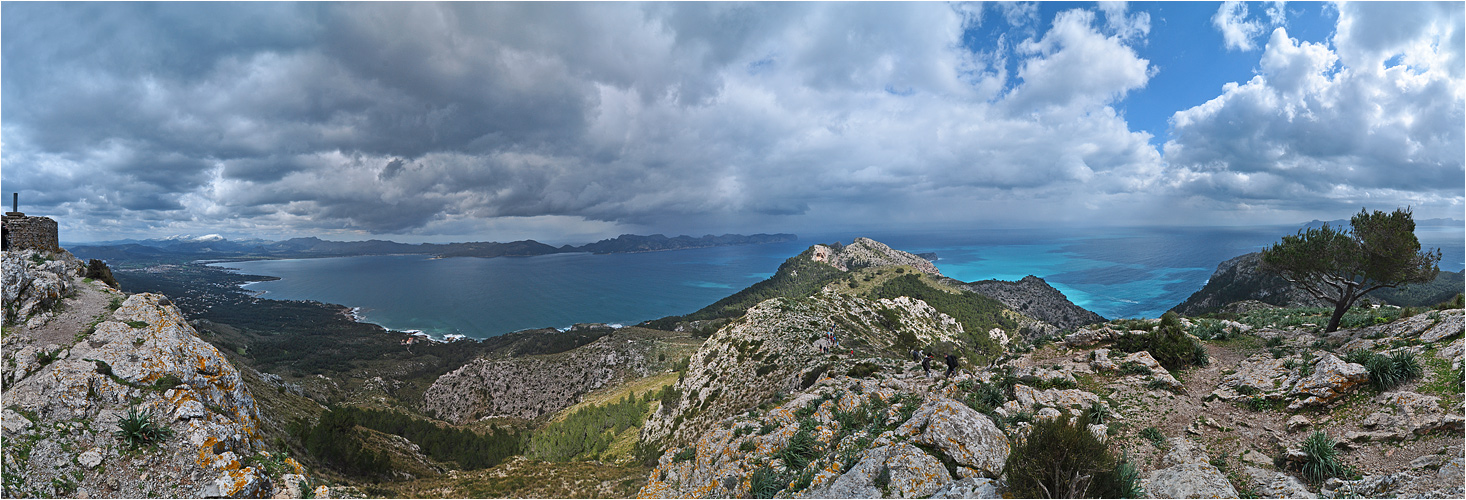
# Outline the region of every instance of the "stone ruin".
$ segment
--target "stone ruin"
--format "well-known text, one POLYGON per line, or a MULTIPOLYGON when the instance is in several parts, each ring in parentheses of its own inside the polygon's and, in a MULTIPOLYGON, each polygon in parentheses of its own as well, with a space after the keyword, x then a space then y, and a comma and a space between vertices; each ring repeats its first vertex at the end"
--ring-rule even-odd
POLYGON ((6 212, 3 216, 3 223, 0 223, 0 235, 3 235, 3 250, 7 251, 27 249, 46 251, 60 251, 58 235, 58 225, 56 221, 47 217, 32 217, 18 211, 18 193, 13 193, 12 204, 12 211, 6 212))

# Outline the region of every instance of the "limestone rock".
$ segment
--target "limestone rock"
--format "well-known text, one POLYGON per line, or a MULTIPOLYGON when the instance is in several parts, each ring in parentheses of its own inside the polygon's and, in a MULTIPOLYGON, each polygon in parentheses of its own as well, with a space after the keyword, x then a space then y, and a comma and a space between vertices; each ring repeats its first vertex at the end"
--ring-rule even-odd
POLYGON ((1170 448, 1162 458, 1161 462, 1162 466, 1170 466, 1186 464, 1206 464, 1211 460, 1202 448, 1189 439, 1181 437, 1168 438, 1170 448))
POLYGON ((1118 364, 1122 365, 1128 362, 1133 362, 1142 365, 1151 370, 1153 379, 1163 383, 1173 390, 1183 389, 1185 385, 1176 379, 1152 357, 1150 353, 1146 351, 1140 351, 1131 354, 1120 360, 1118 364))
POLYGON ((1301 415, 1293 415, 1286 421, 1286 427, 1289 432, 1293 432, 1307 428, 1313 424, 1308 417, 1301 415))
POLYGON ((1011 413, 1016 413, 1020 411, 1035 412, 1037 407, 1061 408, 1088 408, 1091 403, 1102 401, 1099 397, 1092 393, 1078 389, 1056 389, 1038 390, 1026 385, 1019 384, 1014 387, 1015 399, 1007 403, 1004 407, 1011 407, 1011 413))
POLYGON ((1064 343, 1072 347, 1086 347, 1101 342, 1113 341, 1119 333, 1105 325, 1092 325, 1083 327, 1064 337, 1064 343))
POLYGON ((924 273, 936 276, 942 276, 934 264, 923 258, 903 251, 895 250, 884 244, 868 238, 858 237, 850 244, 837 249, 824 245, 814 245, 811 257, 814 261, 826 263, 843 271, 866 267, 902 265, 910 266, 924 273))
MULTIPOLYGON (((260 420, 254 401, 238 371, 213 346, 200 339, 178 310, 159 294, 138 294, 128 297, 107 321, 102 321, 86 339, 60 352, 68 353, 4 388, 5 404, 37 417, 35 424, 51 429, 70 428, 73 422, 87 421, 96 432, 82 432, 78 429, 52 433, 37 442, 29 460, 6 464, 26 481, 45 486, 63 470, 57 464, 69 465, 73 459, 87 467, 100 466, 113 452, 99 451, 116 443, 110 431, 132 407, 174 431, 174 436, 160 444, 162 461, 153 468, 176 480, 182 474, 197 478, 193 486, 175 490, 179 496, 259 496, 269 484, 253 467, 239 467, 238 459, 261 451, 260 420), (77 456, 59 452, 62 442, 71 449, 86 450, 77 456), (175 384, 171 391, 159 391, 153 387, 164 382, 175 384), (191 416, 185 423, 169 418, 177 413, 191 416), (205 492, 203 484, 212 484, 214 489, 205 492)), ((109 490, 112 496, 141 497, 155 484, 121 482, 109 490)), ((76 487, 100 492, 106 478, 89 476, 76 487)), ((5 424, 12 427, 9 413, 5 424)))
POLYGON ((936 499, 997 499, 1002 497, 997 494, 997 483, 994 479, 982 478, 964 478, 950 483, 934 494, 929 498, 936 499))
POLYGON ((834 498, 925 498, 930 497, 953 479, 939 460, 926 454, 916 447, 902 443, 873 450, 849 471, 834 481, 827 490, 811 496, 834 498), (875 480, 884 468, 889 470, 888 494, 876 485, 875 480))
POLYGON ((1368 380, 1368 372, 1363 366, 1345 362, 1332 354, 1326 353, 1314 364, 1314 373, 1298 382, 1288 396, 1295 400, 1289 406, 1289 410, 1297 410, 1307 406, 1324 404, 1332 401, 1346 394, 1352 389, 1368 380))
POLYGON ((1318 498, 1299 479, 1287 474, 1255 467, 1247 466, 1243 470, 1252 480, 1254 492, 1263 498, 1305 498, 1309 499, 1318 498))
MULTIPOLYGON (((1463 315, 1466 311, 1458 309, 1440 313, 1440 322, 1420 335, 1420 340, 1424 342, 1431 343, 1438 342, 1443 339, 1461 334, 1466 327, 1466 321, 1463 321, 1463 315)), ((1430 318, 1427 313, 1425 317, 1430 318)))
POLYGON ((1231 389, 1238 394, 1237 398, 1246 398, 1245 393, 1271 393, 1287 387, 1292 370, 1285 367, 1287 359, 1274 359, 1266 353, 1260 353, 1249 357, 1238 364, 1235 373, 1225 376, 1221 381, 1220 385, 1231 389))
POLYGON ((92 448, 78 456, 78 462, 85 467, 90 468, 94 468, 102 463, 103 459, 100 449, 96 448, 92 448))
POLYGON ((1238 498, 1238 493, 1220 470, 1208 463, 1184 463, 1155 471, 1144 486, 1149 498, 1238 498))
POLYGON ((1007 438, 987 416, 953 400, 943 398, 928 403, 919 408, 912 418, 895 431, 899 435, 912 436, 912 442, 938 447, 959 465, 974 468, 985 476, 994 478, 999 476, 1010 452, 1010 446, 1007 438))

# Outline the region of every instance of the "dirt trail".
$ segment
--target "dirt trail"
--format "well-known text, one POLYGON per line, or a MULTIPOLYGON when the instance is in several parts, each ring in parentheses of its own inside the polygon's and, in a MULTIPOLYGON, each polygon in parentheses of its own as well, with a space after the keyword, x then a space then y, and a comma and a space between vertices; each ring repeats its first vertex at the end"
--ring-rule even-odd
POLYGON ((109 304, 113 298, 125 298, 124 294, 98 281, 85 282, 78 279, 74 295, 63 299, 58 307, 59 311, 42 325, 32 328, 21 326, 17 328, 14 335, 6 338, 5 349, 10 352, 26 345, 43 347, 49 344, 69 345, 75 342, 77 335, 85 330, 87 326, 110 314, 109 304))

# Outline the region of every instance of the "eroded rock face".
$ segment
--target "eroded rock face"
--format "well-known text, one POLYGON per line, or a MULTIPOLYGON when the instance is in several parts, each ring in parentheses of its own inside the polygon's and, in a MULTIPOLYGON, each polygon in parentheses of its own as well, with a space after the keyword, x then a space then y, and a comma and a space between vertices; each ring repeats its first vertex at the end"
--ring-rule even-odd
POLYGON ((3 252, 3 301, 6 306, 5 314, 15 314, 14 318, 8 316, 4 318, 6 323, 17 323, 37 313, 43 313, 74 290, 74 280, 84 268, 84 264, 66 251, 53 252, 45 251, 24 250, 3 252))
POLYGON ((159 294, 136 294, 128 299, 92 332, 58 354, 55 360, 6 386, 5 403, 29 416, 19 418, 36 425, 12 425, 10 412, 6 416, 6 442, 34 441, 33 452, 25 459, 6 453, 6 468, 25 478, 25 484, 15 489, 7 482, 7 494, 51 492, 54 477, 74 482, 74 489, 96 496, 144 497, 150 492, 162 496, 191 497, 222 496, 267 496, 273 491, 268 477, 253 467, 241 467, 241 459, 264 452, 259 434, 259 418, 253 397, 245 387, 239 373, 213 346, 201 340, 175 307, 159 294), (154 481, 139 480, 128 464, 135 459, 122 457, 123 444, 111 434, 133 409, 174 432, 153 451, 144 451, 154 481), (73 481, 76 466, 85 469, 79 481, 73 481), (107 475, 124 474, 123 480, 107 475))
POLYGON ((1325 353, 1315 364, 1313 375, 1299 380, 1288 396, 1294 400, 1289 406, 1289 410, 1296 410, 1307 406, 1328 403, 1346 394, 1355 387, 1368 381, 1368 371, 1361 365, 1345 362, 1332 354, 1325 353))
POLYGON ((654 346, 652 342, 629 342, 613 334, 562 355, 478 358, 453 371, 441 376, 424 392, 423 407, 443 419, 454 422, 464 422, 491 416, 507 416, 530 419, 565 408, 578 402, 585 393, 632 378, 649 375, 656 366, 649 354, 654 346))

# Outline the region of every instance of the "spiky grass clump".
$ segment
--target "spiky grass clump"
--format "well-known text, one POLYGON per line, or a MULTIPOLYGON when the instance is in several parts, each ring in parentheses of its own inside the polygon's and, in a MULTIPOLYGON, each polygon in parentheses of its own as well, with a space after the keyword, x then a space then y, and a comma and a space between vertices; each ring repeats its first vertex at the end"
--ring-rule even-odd
POLYGON ((774 454, 774 458, 781 459, 788 470, 792 472, 801 470, 807 466, 812 459, 816 456, 818 443, 812 432, 815 422, 810 418, 800 422, 800 429, 792 436, 784 449, 774 454))
POLYGON ((1152 442, 1152 444, 1158 448, 1163 448, 1166 441, 1165 437, 1160 430, 1154 427, 1146 427, 1140 431, 1139 436, 1152 442))
POLYGON ((1102 403, 1098 401, 1091 402, 1091 404, 1086 413, 1090 421, 1095 424, 1105 424, 1109 419, 1111 415, 1111 410, 1102 403))
POLYGON ((143 445, 160 443, 172 436, 173 432, 171 428, 154 423, 150 412, 140 412, 136 406, 129 410, 128 414, 118 421, 119 430, 114 432, 114 436, 123 441, 131 450, 143 445))
POLYGON ((1306 457, 1302 469, 1302 474, 1310 483, 1317 484, 1329 478, 1344 475, 1346 471, 1344 466, 1338 462, 1337 457, 1336 443, 1322 431, 1316 431, 1303 441, 1301 448, 1306 457))
POLYGON ((1355 350, 1348 353, 1343 360, 1347 362, 1363 365, 1369 373, 1370 385, 1378 391, 1386 391, 1403 384, 1419 378, 1423 375, 1423 369, 1413 353, 1406 351, 1399 351, 1392 355, 1387 356, 1382 354, 1361 350, 1355 350))
POLYGON ((768 466, 763 466, 753 472, 750 478, 750 497, 763 499, 772 498, 787 486, 789 479, 787 475, 781 474, 768 466))

